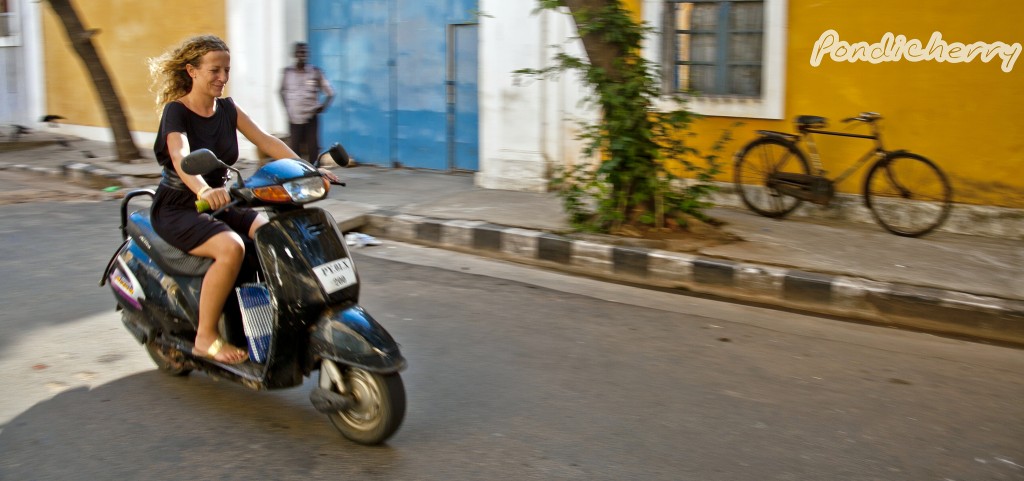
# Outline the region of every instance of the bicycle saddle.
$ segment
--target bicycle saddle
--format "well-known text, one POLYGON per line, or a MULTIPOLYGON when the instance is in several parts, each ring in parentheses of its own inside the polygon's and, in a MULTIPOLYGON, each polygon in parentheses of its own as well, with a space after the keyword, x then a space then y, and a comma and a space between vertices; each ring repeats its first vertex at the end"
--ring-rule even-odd
POLYGON ((798 128, 823 128, 827 126, 827 119, 819 116, 802 115, 797 117, 795 121, 798 128))

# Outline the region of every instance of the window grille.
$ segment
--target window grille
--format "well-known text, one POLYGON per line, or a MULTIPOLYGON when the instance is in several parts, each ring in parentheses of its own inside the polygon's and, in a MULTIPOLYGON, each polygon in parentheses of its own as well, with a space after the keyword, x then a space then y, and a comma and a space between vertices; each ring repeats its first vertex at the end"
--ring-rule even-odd
POLYGON ((666 2, 666 32, 672 33, 668 43, 669 68, 666 73, 672 90, 679 92, 691 92, 704 96, 722 96, 760 98, 762 94, 762 65, 764 37, 764 0, 696 0, 690 1, 670 0, 666 2))

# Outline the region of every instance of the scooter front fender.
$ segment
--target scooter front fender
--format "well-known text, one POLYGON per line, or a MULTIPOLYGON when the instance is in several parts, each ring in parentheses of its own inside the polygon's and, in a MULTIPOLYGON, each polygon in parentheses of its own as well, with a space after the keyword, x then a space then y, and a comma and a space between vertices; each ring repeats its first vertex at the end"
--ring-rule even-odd
POLYGON ((357 305, 345 308, 328 308, 321 315, 312 329, 310 338, 312 353, 317 356, 377 373, 387 373, 398 372, 406 367, 406 362, 400 352, 399 347, 390 334, 361 307, 357 305))

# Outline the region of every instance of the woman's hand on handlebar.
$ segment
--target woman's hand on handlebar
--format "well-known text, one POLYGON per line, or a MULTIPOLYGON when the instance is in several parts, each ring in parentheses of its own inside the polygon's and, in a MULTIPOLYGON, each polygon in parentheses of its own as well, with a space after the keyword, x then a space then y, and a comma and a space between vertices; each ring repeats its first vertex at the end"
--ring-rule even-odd
POLYGON ((318 170, 322 176, 332 183, 340 183, 340 178, 330 170, 323 168, 318 168, 318 170))
POLYGON ((231 201, 230 196, 226 187, 220 187, 218 188, 213 188, 205 190, 199 197, 199 200, 203 200, 207 202, 212 210, 218 210, 226 205, 231 201))

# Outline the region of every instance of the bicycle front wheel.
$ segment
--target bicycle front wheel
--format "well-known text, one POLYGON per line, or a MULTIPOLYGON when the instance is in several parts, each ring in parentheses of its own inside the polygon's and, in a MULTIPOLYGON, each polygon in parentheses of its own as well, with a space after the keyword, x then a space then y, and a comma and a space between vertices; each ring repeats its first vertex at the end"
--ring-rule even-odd
POLYGON ((876 221, 887 230, 895 234, 908 237, 917 237, 928 233, 945 223, 952 206, 952 189, 945 175, 933 162, 917 154, 903 152, 890 155, 875 163, 867 174, 864 187, 864 200, 876 221))
POLYGON ((734 167, 734 181, 736 190, 744 204, 753 211, 763 216, 777 218, 783 217, 798 207, 802 201, 794 197, 785 195, 769 185, 769 180, 773 174, 783 172, 805 174, 809 174, 809 165, 804 155, 793 143, 770 137, 763 137, 750 142, 737 155, 734 167))

